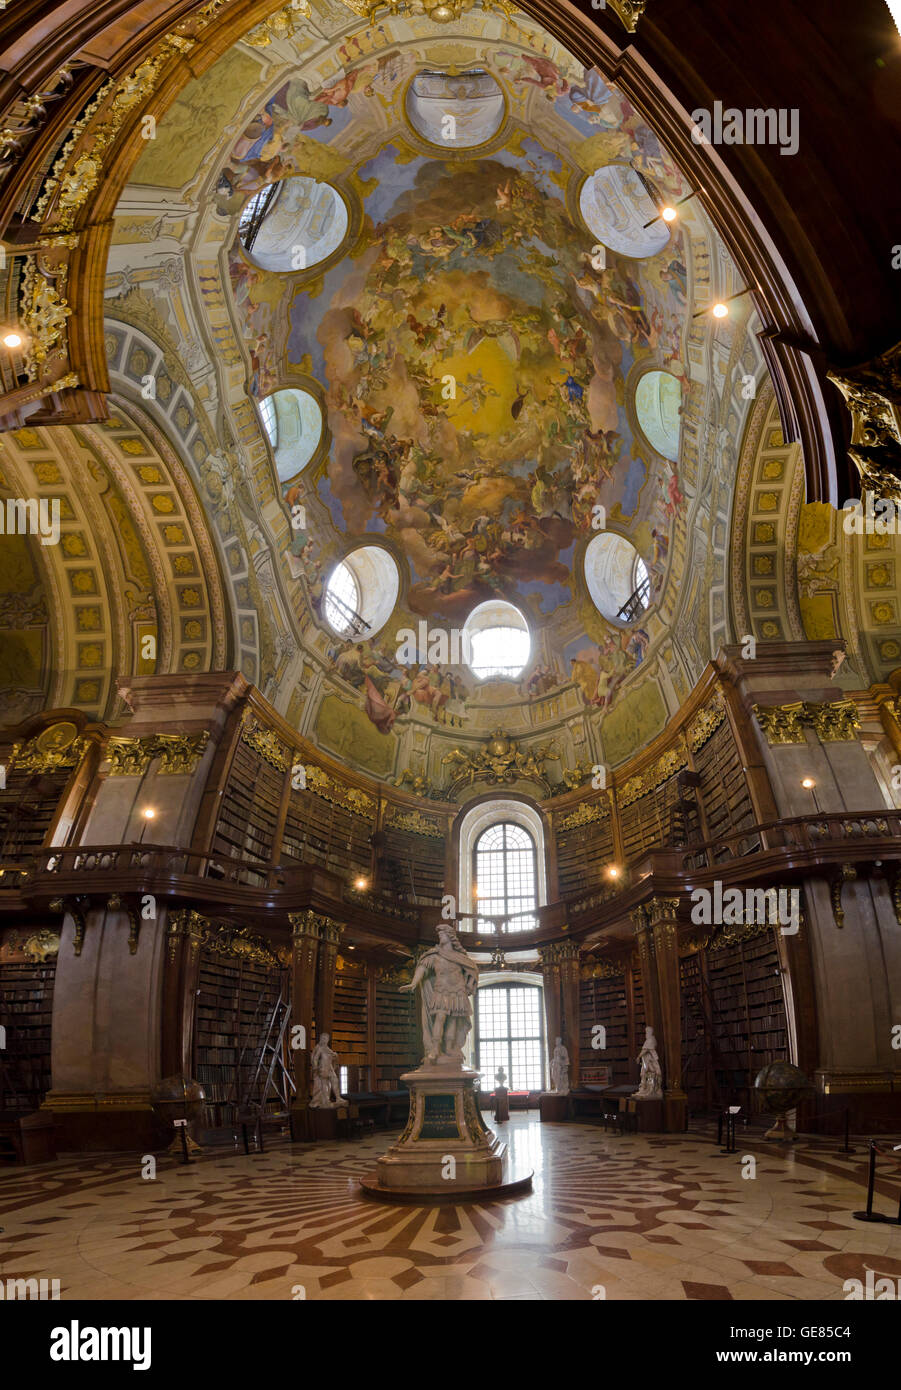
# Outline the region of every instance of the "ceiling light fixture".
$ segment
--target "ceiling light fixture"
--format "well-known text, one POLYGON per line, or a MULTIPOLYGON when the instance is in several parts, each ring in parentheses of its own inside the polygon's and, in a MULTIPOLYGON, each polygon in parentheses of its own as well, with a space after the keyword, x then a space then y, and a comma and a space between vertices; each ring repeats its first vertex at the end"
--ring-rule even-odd
POLYGON ((715 302, 710 308, 703 308, 693 314, 693 318, 698 318, 710 312, 716 318, 721 320, 726 318, 729 313, 729 305, 735 300, 751 293, 751 289, 747 287, 715 302))
POLYGON ((668 204, 661 206, 659 214, 643 225, 645 230, 653 225, 657 220, 661 219, 669 223, 675 220, 678 215, 678 210, 684 204, 696 196, 702 190, 699 188, 693 190, 673 204, 668 204))

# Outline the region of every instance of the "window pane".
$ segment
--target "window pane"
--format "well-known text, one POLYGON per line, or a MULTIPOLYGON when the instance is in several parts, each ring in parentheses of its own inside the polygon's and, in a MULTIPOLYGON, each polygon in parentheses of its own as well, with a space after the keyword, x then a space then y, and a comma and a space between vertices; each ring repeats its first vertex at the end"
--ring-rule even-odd
POLYGON ((477 926, 488 929, 487 916, 513 918, 503 926, 504 930, 520 931, 534 928, 538 923, 533 911, 537 903, 535 853, 534 841, 528 831, 520 825, 503 822, 490 827, 477 840, 475 854, 475 878, 480 916, 477 926))
POLYGON ((498 1066, 503 1066, 507 1075, 507 1087, 517 1090, 538 1090, 544 1085, 544 1040, 542 992, 538 986, 512 984, 491 985, 479 990, 476 997, 478 1033, 477 1066, 480 1072, 482 1088, 490 1091, 496 1088, 495 1076, 498 1066))

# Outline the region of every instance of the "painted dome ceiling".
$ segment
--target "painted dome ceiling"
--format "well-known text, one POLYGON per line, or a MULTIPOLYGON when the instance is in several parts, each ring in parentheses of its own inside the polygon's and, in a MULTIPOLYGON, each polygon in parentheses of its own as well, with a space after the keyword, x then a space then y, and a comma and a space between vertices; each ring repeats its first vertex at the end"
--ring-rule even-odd
MULTIPOLYGON (((184 405, 197 427, 178 431, 221 541, 224 571, 235 588, 236 648, 242 669, 301 731, 369 773, 438 787, 448 751, 497 727, 554 743, 560 768, 622 759, 661 729, 726 634, 725 570, 732 491, 742 433, 764 372, 747 298, 721 323, 706 311, 744 287, 699 203, 655 134, 614 88, 583 68, 531 20, 474 12, 440 31, 425 16, 389 16, 369 27, 334 0, 284 26, 261 26, 188 87, 157 128, 118 207, 107 280, 110 369, 126 400, 135 390, 129 352, 181 356, 184 405), (461 660, 397 659, 401 630, 458 631, 482 604, 505 601, 517 608, 530 632, 530 660, 517 679, 479 681, 461 660), (388 557, 397 580, 397 603, 375 623, 343 639, 326 620, 325 587, 336 564, 357 552, 371 585, 386 583, 388 557), (625 617, 603 613, 592 595, 609 590, 612 554, 635 556, 640 570, 619 563, 623 595, 643 575, 643 601, 625 617), (588 547, 604 531, 629 546, 588 547), (665 204, 680 206, 672 225, 658 216, 665 204), (607 578, 591 569, 603 550, 607 578)), ((161 424, 165 403, 145 394, 141 407, 161 424)))

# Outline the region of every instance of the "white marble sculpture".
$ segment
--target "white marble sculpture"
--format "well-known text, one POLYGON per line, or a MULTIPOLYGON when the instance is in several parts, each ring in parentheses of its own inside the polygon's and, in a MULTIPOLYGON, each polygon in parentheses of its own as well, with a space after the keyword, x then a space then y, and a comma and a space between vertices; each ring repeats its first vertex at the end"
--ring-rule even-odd
POLYGON ((339 1061, 338 1054, 329 1047, 330 1034, 323 1032, 311 1056, 312 1082, 311 1108, 333 1108, 344 1104, 339 1089, 338 1065, 339 1061))
POLYGON ((452 925, 443 922, 437 927, 438 945, 425 953, 419 960, 411 983, 400 987, 404 992, 411 992, 418 986, 421 991, 423 1038, 426 1050, 425 1062, 432 1065, 440 1063, 462 1069, 464 1043, 472 1025, 472 997, 478 985, 478 967, 462 946, 452 925))
POLYGON ((632 1099, 651 1099, 660 1098, 662 1091, 662 1075, 657 1050, 657 1042, 653 1029, 646 1025, 646 1036, 638 1058, 641 1067, 639 1088, 633 1095, 632 1099))
POLYGON ((495 1075, 495 1080, 498 1088, 504 1089, 506 1085, 506 1079, 507 1081, 506 1073, 503 1067, 499 1067, 495 1075))
POLYGON ((569 1054, 560 1037, 555 1039, 555 1047, 550 1066, 550 1072, 553 1092, 562 1095, 568 1095, 570 1091, 569 1071, 570 1061, 569 1054))

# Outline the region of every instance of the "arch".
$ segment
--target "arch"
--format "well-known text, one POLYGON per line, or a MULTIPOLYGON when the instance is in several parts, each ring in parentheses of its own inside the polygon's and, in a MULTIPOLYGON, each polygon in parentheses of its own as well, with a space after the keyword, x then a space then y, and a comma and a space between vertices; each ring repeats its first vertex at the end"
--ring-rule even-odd
POLYGON ((521 826, 530 834, 535 847, 537 904, 541 907, 547 903, 547 874, 544 821, 537 807, 522 798, 497 798, 492 797, 478 803, 462 814, 455 827, 458 838, 458 890, 459 930, 474 931, 476 902, 474 896, 473 851, 476 843, 482 833, 493 825, 505 821, 521 826))

